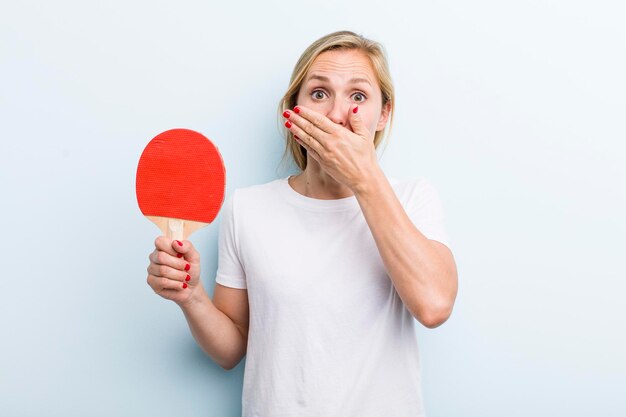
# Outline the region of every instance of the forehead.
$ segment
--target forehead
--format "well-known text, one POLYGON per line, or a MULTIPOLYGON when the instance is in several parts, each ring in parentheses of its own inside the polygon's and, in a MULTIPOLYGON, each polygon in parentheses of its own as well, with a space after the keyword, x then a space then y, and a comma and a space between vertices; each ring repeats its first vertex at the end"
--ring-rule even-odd
POLYGON ((338 50, 326 51, 319 55, 314 61, 309 69, 305 78, 305 82, 311 78, 311 75, 322 75, 331 79, 335 78, 339 80, 344 79, 357 77, 366 79, 373 85, 377 85, 377 78, 370 60, 366 54, 359 50, 352 50, 340 49, 338 50))

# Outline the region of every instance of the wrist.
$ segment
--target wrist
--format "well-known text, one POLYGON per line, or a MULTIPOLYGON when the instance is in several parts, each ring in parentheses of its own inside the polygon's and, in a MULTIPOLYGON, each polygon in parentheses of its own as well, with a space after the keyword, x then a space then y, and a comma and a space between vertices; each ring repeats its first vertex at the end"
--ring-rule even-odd
POLYGON ((194 285, 191 289, 189 297, 181 301, 177 302, 180 308, 184 311, 190 311, 205 303, 208 299, 208 296, 205 290, 201 281, 199 281, 198 284, 194 285))
POLYGON ((376 164, 371 171, 361 177, 360 181, 354 186, 352 190, 357 198, 363 198, 376 194, 387 181, 386 177, 378 164, 376 164))

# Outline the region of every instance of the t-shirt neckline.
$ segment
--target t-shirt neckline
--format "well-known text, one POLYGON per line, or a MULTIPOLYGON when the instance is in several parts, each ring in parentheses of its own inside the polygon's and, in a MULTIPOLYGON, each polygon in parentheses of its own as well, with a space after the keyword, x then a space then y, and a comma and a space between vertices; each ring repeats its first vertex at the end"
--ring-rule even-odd
POLYGON ((284 197, 290 202, 298 206, 317 211, 337 211, 348 210, 358 208, 358 202, 355 195, 343 198, 326 200, 308 197, 299 193, 292 188, 288 181, 291 176, 288 176, 277 180, 280 189, 284 197))

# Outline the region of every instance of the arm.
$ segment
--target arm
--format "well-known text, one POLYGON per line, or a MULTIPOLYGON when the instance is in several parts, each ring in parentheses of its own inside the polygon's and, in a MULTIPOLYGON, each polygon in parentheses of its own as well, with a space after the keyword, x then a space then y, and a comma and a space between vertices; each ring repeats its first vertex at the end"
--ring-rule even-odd
MULTIPOLYGON (((323 115, 301 105, 286 115, 291 120, 287 126, 293 134, 299 137, 298 141, 329 175, 352 190, 358 201, 375 241, 387 271, 403 303, 415 318, 427 327, 434 328, 445 322, 451 313, 457 291, 457 272, 452 254, 446 246, 425 237, 414 225, 404 210, 378 164, 373 135, 363 122, 356 105, 351 105, 348 113, 350 129, 335 123, 323 115)), ((377 131, 385 127, 391 103, 387 102, 376 125, 377 131)))
POLYGON ((248 305, 247 290, 231 288, 216 284, 214 292, 213 303, 203 289, 196 292, 197 296, 191 298, 188 303, 180 306, 184 314, 192 334, 199 345, 214 361, 227 370, 234 368, 246 354, 248 331, 248 305))
POLYGON ((442 243, 426 238, 415 226, 408 216, 381 170, 377 169, 371 177, 363 180, 360 186, 355 188, 355 194, 375 241, 387 271, 401 299, 412 315, 428 328, 435 328, 447 320, 451 313, 457 293, 458 283, 456 266, 451 251, 442 243))
POLYGON ((216 285, 212 302, 205 291, 200 276, 200 255, 189 241, 175 241, 159 236, 155 241, 155 249, 149 256, 150 261, 147 282, 158 295, 174 302, 181 307, 193 336, 203 350, 217 363, 225 369, 233 369, 246 353, 248 328, 248 303, 247 290, 216 285))

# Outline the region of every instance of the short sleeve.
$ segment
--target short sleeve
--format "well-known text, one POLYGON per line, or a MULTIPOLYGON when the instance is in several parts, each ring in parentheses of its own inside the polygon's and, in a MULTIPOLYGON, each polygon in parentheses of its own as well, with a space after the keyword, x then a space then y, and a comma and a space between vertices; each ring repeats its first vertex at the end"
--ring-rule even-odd
POLYGON ((218 266, 216 276, 216 282, 224 286, 241 289, 247 288, 247 283, 238 248, 238 240, 236 224, 235 202, 236 201, 236 189, 232 197, 227 200, 222 210, 222 219, 219 230, 218 249, 218 266))
POLYGON ((439 241, 451 249, 450 242, 445 222, 445 216, 442 202, 438 192, 428 179, 423 178, 411 184, 406 210, 408 215, 416 227, 429 239, 439 241))

